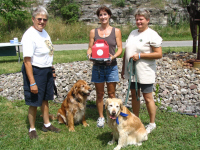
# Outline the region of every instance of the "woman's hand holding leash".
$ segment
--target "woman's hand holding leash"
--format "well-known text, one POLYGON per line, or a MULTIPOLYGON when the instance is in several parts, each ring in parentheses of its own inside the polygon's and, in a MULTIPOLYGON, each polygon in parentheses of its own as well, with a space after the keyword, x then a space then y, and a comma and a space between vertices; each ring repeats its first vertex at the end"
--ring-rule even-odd
POLYGON ((137 53, 132 56, 133 61, 136 61, 140 59, 140 53, 137 53))
POLYGON ((91 55, 92 54, 87 54, 88 59, 90 59, 91 55))
POLYGON ((91 54, 87 54, 87 56, 88 60, 92 61, 94 61, 89 58, 91 58, 91 54))

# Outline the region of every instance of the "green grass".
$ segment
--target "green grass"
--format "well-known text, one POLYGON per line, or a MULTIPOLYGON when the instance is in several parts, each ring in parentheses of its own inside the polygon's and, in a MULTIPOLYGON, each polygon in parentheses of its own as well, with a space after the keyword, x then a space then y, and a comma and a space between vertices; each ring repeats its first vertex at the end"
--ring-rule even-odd
POLYGON ((188 46, 184 47, 162 47, 162 50, 163 54, 166 53, 177 52, 175 53, 182 52, 192 52, 193 51, 193 47, 190 46, 186 47, 188 46))
MULTIPOLYGON (((41 130, 43 123, 42 117, 39 117, 41 113, 39 107, 38 109, 36 121, 36 128, 39 138, 40 139, 34 140, 30 140, 28 136, 28 132, 29 126, 27 115, 28 107, 23 100, 8 101, 7 99, 0 97, 0 112, 1 116, 0 125, 0 149, 60 149, 83 150, 109 150, 114 148, 118 144, 116 143, 111 146, 106 143, 112 139, 111 131, 107 124, 105 126, 102 130, 96 127, 96 121, 98 117, 98 113, 96 108, 86 108, 86 119, 90 126, 85 128, 80 124, 75 126, 76 132, 69 132, 65 125, 59 125, 56 120, 51 123, 62 130, 60 133, 42 132, 41 130)), ((148 136, 148 140, 144 142, 142 146, 138 147, 133 146, 129 146, 122 149, 127 150, 131 149, 142 150, 159 150, 163 149, 168 150, 176 149, 181 150, 187 150, 200 149, 200 145, 199 141, 200 137, 200 115, 196 118, 192 116, 182 115, 175 113, 171 113, 157 109, 157 114, 156 118, 157 128, 148 136)), ((142 122, 146 125, 149 120, 148 114, 145 106, 142 105, 140 113, 140 117, 142 122)), ((49 103, 50 110, 50 114, 56 114, 61 104, 55 103, 53 101, 49 103)))
MULTIPOLYGON (((71 50, 67 51, 55 51, 54 54, 54 59, 53 64, 62 63, 67 63, 77 61, 82 61, 87 60, 86 53, 87 50, 71 50)), ((18 61, 18 56, 1 56, 0 59, 0 74, 4 74, 20 72, 21 71, 22 61, 23 63, 23 58, 22 53, 20 54, 21 60, 19 64, 18 61)), ((174 51, 175 52, 192 52, 192 47, 162 47, 163 53, 169 53, 174 51)), ((123 53, 124 53, 123 51, 120 57, 123 57, 123 53)))
POLYGON ((162 37, 164 41, 179 41, 188 40, 192 40, 192 38, 190 30, 189 23, 187 22, 183 22, 181 23, 176 25, 170 26, 171 25, 165 26, 161 26, 159 25, 151 26, 152 30, 153 29, 162 37))
MULTIPOLYGON (((10 101, 5 98, 0 96, 0 112, 1 116, 0 123, 0 149, 61 149, 94 150, 109 150, 114 148, 117 144, 117 143, 111 146, 106 143, 112 139, 111 131, 107 125, 102 129, 96 128, 96 121, 98 117, 98 113, 96 108, 87 108, 86 115, 86 119, 90 126, 85 128, 80 124, 75 126, 76 132, 73 133, 69 132, 65 125, 59 125, 56 121, 52 121, 53 125, 54 125, 62 130, 62 132, 57 134, 49 132, 45 133, 40 130, 44 122, 40 116, 41 112, 38 108, 36 123, 36 127, 39 138, 38 140, 30 140, 28 136, 28 131, 29 125, 27 116, 28 110, 28 106, 26 106, 24 100, 20 100, 10 101)), ((145 141, 141 147, 129 146, 122 149, 126 150, 131 149, 150 150, 152 149, 157 150, 164 149, 169 150, 174 149, 185 150, 200 149, 200 145, 199 141, 200 137, 200 115, 196 118, 192 116, 182 115, 175 113, 171 113, 157 109, 157 114, 156 118, 157 128, 154 132, 150 134, 147 141, 145 141)), ((55 51, 54 58, 54 64, 59 63, 64 63, 87 60, 86 55, 86 50, 78 50, 76 51, 55 51)), ((21 71, 22 59, 22 53, 21 55, 21 62, 18 64, 18 56, 12 56, 0 57, 0 74, 13 73, 21 71)), ((173 51, 178 52, 191 52, 193 47, 163 47, 163 53, 168 53, 173 51)), ((140 113, 140 118, 145 125, 148 123, 149 119, 146 107, 142 105, 140 113)), ((50 102, 50 114, 55 114, 60 107, 61 104, 50 102)))
POLYGON ((20 72, 21 70, 22 63, 23 59, 22 52, 20 55, 21 60, 19 64, 18 59, 18 53, 17 56, 1 56, 0 59, 0 74, 4 74, 13 73, 20 72))
MULTIPOLYGON (((86 50, 71 50, 67 51, 55 51, 54 54, 54 60, 53 64, 62 63, 67 63, 75 61, 80 61, 87 60, 86 54, 86 50)), ((21 71, 21 67, 23 62, 23 57, 22 53, 20 54, 21 60, 19 64, 18 61, 18 55, 16 56, 1 56, 0 59, 0 74, 5 74, 19 72, 21 71)))
MULTIPOLYGON (((85 43, 89 43, 89 34, 91 29, 99 27, 99 26, 98 22, 95 23, 91 25, 86 25, 86 23, 82 22, 78 22, 70 24, 65 24, 61 18, 51 18, 51 16, 45 28, 45 29, 48 33, 50 36, 53 43, 54 44, 66 44, 85 43)), ((170 25, 167 26, 155 25, 149 27, 152 28, 159 33, 159 34, 163 39, 164 41, 181 40, 192 40, 189 23, 187 21, 183 22, 182 22, 177 25, 170 26, 170 25)), ((22 36, 25 31, 25 29, 21 30, 17 28, 13 30, 9 33, 7 30, 7 28, 6 24, 2 21, 2 24, 0 24, 0 41, 1 43, 8 42, 15 37, 18 37, 19 41, 21 41, 22 36)), ((131 31, 137 28, 136 26, 131 24, 124 25, 110 24, 114 27, 120 28, 122 35, 122 41, 125 42, 129 35, 131 31)), ((26 29, 28 29, 32 24, 31 17, 30 19, 26 21, 26 29)), ((158 1, 160 0, 155 0, 158 1)))

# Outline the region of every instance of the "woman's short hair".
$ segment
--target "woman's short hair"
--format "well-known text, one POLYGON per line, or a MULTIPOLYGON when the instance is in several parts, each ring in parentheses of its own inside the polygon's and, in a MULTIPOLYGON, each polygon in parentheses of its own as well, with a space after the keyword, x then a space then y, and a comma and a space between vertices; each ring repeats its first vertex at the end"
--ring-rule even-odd
POLYGON ((96 12, 96 14, 99 18, 100 11, 106 11, 108 14, 108 16, 109 14, 111 18, 112 13, 110 9, 109 8, 105 6, 102 6, 98 8, 96 12))
POLYGON ((150 13, 147 9, 143 8, 140 8, 136 10, 134 15, 136 18, 137 15, 141 15, 145 17, 145 19, 149 20, 150 18, 150 13))
POLYGON ((49 15, 46 9, 42 6, 38 6, 34 11, 33 9, 32 16, 34 18, 39 14, 46 15, 48 19, 49 15))

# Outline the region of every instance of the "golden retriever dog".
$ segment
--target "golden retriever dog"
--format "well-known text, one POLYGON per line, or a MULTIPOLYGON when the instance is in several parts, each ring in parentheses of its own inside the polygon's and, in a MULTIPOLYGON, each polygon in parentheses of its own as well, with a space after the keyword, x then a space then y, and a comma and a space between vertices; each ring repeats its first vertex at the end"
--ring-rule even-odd
POLYGON ((142 141, 144 141, 148 139, 147 135, 148 135, 146 130, 140 119, 128 110, 123 104, 121 99, 114 98, 110 98, 106 100, 105 106, 108 124, 108 126, 112 129, 113 133, 113 137, 112 141, 109 141, 108 144, 111 145, 117 140, 118 140, 118 145, 113 149, 115 150, 119 150, 123 147, 127 146, 128 145, 134 145, 138 146, 142 145, 142 141))
POLYGON ((89 96, 91 89, 87 82, 83 80, 78 80, 73 86, 69 92, 67 96, 63 102, 57 113, 57 118, 59 123, 65 123, 66 127, 69 127, 69 131, 75 132, 74 125, 74 124, 79 123, 82 121, 83 126, 89 126, 89 124, 87 124, 85 118, 86 104, 87 96, 89 96))

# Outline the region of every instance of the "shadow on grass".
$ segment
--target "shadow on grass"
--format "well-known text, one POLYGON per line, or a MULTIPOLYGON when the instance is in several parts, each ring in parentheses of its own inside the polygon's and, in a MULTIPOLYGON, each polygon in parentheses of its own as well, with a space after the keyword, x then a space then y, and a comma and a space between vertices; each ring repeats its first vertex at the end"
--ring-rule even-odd
MULTIPOLYGON (((88 104, 90 105, 87 105, 86 110, 86 121, 88 117, 88 119, 91 119, 95 121, 97 121, 97 120, 99 116, 98 111, 96 105, 92 104, 88 104)), ((103 114, 106 119, 106 115, 105 106, 103 106, 103 114)))
POLYGON ((98 135, 97 138, 97 139, 101 141, 102 145, 107 146, 107 143, 112 140, 112 136, 113 137, 111 132, 103 132, 103 133, 98 135))
POLYGON ((96 105, 94 105, 90 106, 92 105, 86 107, 86 121, 87 119, 91 119, 95 121, 96 121, 98 116, 99 116, 96 105))

